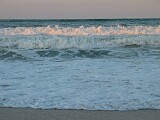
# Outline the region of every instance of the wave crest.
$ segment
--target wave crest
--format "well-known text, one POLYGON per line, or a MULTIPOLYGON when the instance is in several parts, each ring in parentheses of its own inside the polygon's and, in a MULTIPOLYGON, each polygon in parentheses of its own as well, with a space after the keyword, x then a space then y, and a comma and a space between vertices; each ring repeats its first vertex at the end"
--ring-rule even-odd
POLYGON ((53 27, 48 26, 46 27, 22 27, 10 28, 6 28, 0 29, 0 35, 36 35, 40 34, 51 35, 62 35, 69 36, 84 35, 82 36, 91 35, 141 35, 139 34, 143 35, 150 34, 148 35, 156 34, 160 34, 160 26, 155 27, 149 26, 138 26, 126 27, 118 25, 119 26, 113 27, 105 27, 101 26, 95 27, 96 26, 88 27, 81 26, 77 28, 69 27, 61 27, 57 26, 53 27))
POLYGON ((104 37, 86 36, 67 37, 59 36, 47 36, 39 35, 41 36, 36 36, 18 37, 1 37, 0 40, 0 47, 5 48, 15 48, 34 49, 59 49, 74 48, 83 49, 102 48, 109 47, 134 46, 160 46, 160 37, 159 35, 155 36, 138 36, 116 37, 104 37))
POLYGON ((81 58, 97 58, 120 57, 124 58, 132 56, 138 56, 139 51, 136 51, 138 47, 138 49, 149 48, 157 50, 158 48, 158 53, 154 52, 153 54, 159 54, 160 42, 160 36, 158 35, 154 35, 130 36, 122 36, 117 37, 115 36, 111 37, 89 36, 70 36, 66 37, 62 36, 49 36, 40 35, 36 36, 23 36, 1 37, 0 40, 0 58, 3 59, 28 59, 32 58, 36 59, 40 59, 43 57, 66 58, 64 59, 80 57, 81 58), (132 49, 127 49, 129 48, 134 48, 132 49))

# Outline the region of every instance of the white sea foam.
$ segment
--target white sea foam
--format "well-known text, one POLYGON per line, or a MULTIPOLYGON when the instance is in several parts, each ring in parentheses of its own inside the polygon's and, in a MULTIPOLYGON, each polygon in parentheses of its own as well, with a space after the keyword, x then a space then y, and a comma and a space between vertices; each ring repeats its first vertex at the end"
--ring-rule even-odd
POLYGON ((160 36, 158 35, 153 35, 155 36, 150 35, 144 36, 135 36, 119 37, 115 39, 111 37, 103 37, 105 38, 90 36, 82 36, 70 37, 46 36, 40 35, 38 36, 12 37, 1 37, 0 40, 0 47, 18 48, 37 49, 45 48, 58 49, 72 48, 85 49, 95 48, 112 47, 118 46, 119 47, 129 45, 152 46, 160 46, 160 36))
POLYGON ((24 107, 43 108, 78 109, 103 110, 133 110, 150 108, 151 109, 160 109, 160 89, 159 84, 160 70, 159 59, 155 59, 151 56, 149 56, 148 59, 144 58, 130 59, 88 59, 74 60, 59 62, 48 61, 24 62, 12 62, 0 61, 1 68, 3 68, 0 73, 1 79, 0 90, 1 88, 0 97, 0 107, 24 107))
POLYGON ((96 27, 94 26, 90 27, 86 27, 82 26, 76 28, 70 27, 61 27, 57 26, 53 27, 48 26, 46 27, 22 27, 10 28, 6 28, 0 29, 0 35, 35 35, 39 34, 54 35, 63 35, 67 36, 84 35, 142 35, 151 34, 149 35, 156 34, 160 34, 160 26, 155 27, 149 26, 138 26, 126 27, 118 25, 119 26, 113 27, 106 27, 100 26, 96 27))

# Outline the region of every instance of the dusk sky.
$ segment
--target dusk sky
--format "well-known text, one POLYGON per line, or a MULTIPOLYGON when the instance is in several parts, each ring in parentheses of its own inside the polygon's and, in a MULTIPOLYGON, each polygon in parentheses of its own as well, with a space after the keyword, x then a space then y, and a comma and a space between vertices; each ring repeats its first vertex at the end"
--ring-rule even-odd
POLYGON ((160 18, 160 0, 0 0, 0 19, 30 19, 69 19, 77 19, 77 18, 81 19, 94 18, 124 18, 160 18))

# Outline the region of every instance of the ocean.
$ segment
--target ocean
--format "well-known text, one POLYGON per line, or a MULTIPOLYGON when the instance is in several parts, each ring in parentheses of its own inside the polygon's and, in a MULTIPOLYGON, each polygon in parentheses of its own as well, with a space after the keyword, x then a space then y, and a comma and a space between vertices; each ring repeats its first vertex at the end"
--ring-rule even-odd
POLYGON ((75 109, 98 110, 127 110, 150 109, 160 109, 160 19, 106 19, 104 20, 98 19, 96 20, 0 20, 0 107, 26 107, 48 109, 75 109))

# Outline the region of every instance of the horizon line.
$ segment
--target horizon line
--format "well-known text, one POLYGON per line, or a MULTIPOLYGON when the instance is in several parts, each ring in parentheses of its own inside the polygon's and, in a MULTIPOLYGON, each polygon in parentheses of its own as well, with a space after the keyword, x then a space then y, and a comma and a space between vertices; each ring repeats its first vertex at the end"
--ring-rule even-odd
POLYGON ((123 20, 128 19, 160 19, 160 17, 150 17, 146 18, 148 17, 140 18, 142 17, 138 18, 139 17, 135 18, 0 18, 0 20, 110 20, 123 19, 123 20))

